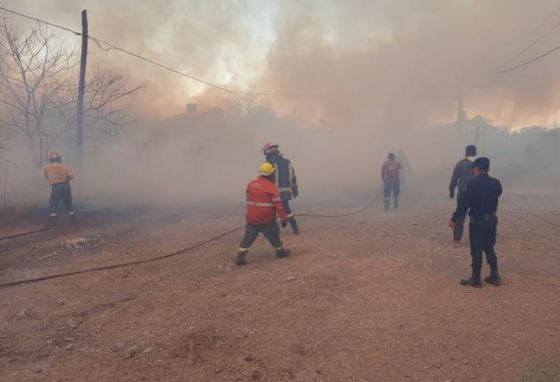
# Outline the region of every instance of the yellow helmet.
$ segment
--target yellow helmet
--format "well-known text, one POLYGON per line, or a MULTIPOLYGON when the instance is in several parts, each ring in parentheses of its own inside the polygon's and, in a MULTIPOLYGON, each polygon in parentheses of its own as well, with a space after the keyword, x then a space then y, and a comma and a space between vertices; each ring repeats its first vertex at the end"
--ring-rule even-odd
POLYGON ((259 171, 259 175, 264 176, 270 176, 275 172, 275 168, 271 163, 267 162, 263 162, 260 166, 259 171))

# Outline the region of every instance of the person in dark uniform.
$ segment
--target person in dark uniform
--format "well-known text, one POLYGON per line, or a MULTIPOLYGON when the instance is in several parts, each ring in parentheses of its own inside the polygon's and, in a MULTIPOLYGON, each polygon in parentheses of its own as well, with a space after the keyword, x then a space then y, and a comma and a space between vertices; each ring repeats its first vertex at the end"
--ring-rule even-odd
POLYGON ((294 168, 289 160, 283 157, 279 150, 279 145, 268 143, 263 146, 263 152, 267 162, 271 163, 274 167, 275 171, 271 178, 277 187, 283 204, 284 210, 288 217, 288 221, 294 234, 299 234, 300 232, 297 222, 290 206, 289 201, 298 196, 298 186, 297 179, 294 168))
POLYGON ((475 160, 473 166, 474 177, 469 183, 466 190, 460 199, 458 206, 449 223, 450 228, 454 228, 463 215, 469 212, 470 222, 469 226, 470 244, 470 249, 472 260, 472 276, 468 279, 461 280, 460 284, 466 286, 481 287, 481 272, 483 251, 486 255, 486 259, 490 269, 490 275, 484 279, 487 283, 499 286, 501 282, 498 270, 498 262, 494 247, 496 240, 496 233, 498 220, 496 215, 499 197, 502 193, 502 186, 498 180, 488 175, 490 164, 489 158, 482 157, 475 160))
MULTIPOLYGON (((452 200, 455 196, 455 188, 458 188, 457 203, 458 207, 460 203, 460 200, 467 188, 468 183, 474 176, 472 166, 477 154, 476 146, 470 145, 465 148, 465 158, 458 162, 454 168, 449 187, 449 196, 452 200)), ((453 230, 453 236, 454 246, 458 247, 462 238, 464 229, 464 222, 467 214, 463 215, 458 217, 453 230)))

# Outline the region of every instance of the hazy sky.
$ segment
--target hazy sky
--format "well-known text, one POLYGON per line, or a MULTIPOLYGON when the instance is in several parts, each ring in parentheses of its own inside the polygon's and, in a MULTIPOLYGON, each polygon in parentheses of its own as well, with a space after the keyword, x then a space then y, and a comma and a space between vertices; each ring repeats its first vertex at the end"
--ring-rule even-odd
MULTIPOLYGON (((519 71, 497 75, 497 69, 519 63, 536 56, 560 43, 560 3, 552 0, 404 0, 400 1, 388 0, 154 0, 150 1, 116 0, 0 0, 0 5, 74 28, 80 29, 80 9, 88 9, 91 35, 139 53, 196 76, 229 88, 297 94, 283 97, 260 97, 252 101, 265 103, 282 112, 303 115, 316 122, 320 120, 333 125, 366 125, 370 123, 392 124, 396 126, 433 124, 453 118, 459 97, 463 94, 468 114, 482 113, 498 123, 520 126, 535 123, 553 123, 558 115, 559 107, 560 51, 519 71), (545 34, 537 43, 517 58, 511 58, 545 34)), ((150 116, 165 117, 182 112, 187 102, 198 101, 201 105, 218 104, 224 100, 204 86, 116 52, 104 52, 91 43, 91 64, 117 68, 125 73, 132 83, 146 83, 146 90, 132 101, 133 109, 150 116)), ((56 32, 57 36, 72 45, 80 40, 67 32, 56 32)), ((5 15, 12 20, 20 22, 16 16, 5 15)))

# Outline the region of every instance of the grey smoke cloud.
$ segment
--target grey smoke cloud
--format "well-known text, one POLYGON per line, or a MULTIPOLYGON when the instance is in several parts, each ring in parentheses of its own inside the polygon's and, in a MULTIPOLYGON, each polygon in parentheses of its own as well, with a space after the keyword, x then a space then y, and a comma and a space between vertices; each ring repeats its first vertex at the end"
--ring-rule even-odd
MULTIPOLYGON (((445 191, 451 164, 462 156, 464 146, 474 142, 474 132, 426 129, 437 124, 455 119, 458 98, 463 95, 468 115, 483 114, 498 123, 519 125, 550 120, 556 115, 559 96, 557 63, 560 58, 553 55, 522 70, 506 75, 496 75, 495 70, 540 32, 533 28, 558 7, 554 1, 411 1, 272 1, 92 1, 8 1, 4 5, 78 28, 81 8, 88 8, 91 34, 195 75, 232 88, 288 93, 279 97, 234 97, 200 85, 116 52, 103 52, 92 43, 91 64, 122 70, 132 83, 146 83, 146 90, 128 101, 136 122, 109 145, 88 154, 83 170, 75 176, 75 193, 81 202, 125 206, 181 207, 235 205, 242 208, 245 184, 254 177, 262 157, 260 149, 267 140, 279 143, 283 152, 293 160, 301 180, 301 206, 321 201, 332 207, 356 204, 369 199, 379 185, 379 169, 388 152, 404 148, 415 170, 410 187, 429 185, 423 195, 437 198, 445 191), (197 102, 201 113, 184 115, 186 102, 197 102), (206 112, 215 107, 222 111, 206 112)), ((25 173, 10 169, 11 194, 39 203, 48 193, 48 186, 14 143, 9 156, 26 168, 25 173)), ((493 147, 506 139, 502 136, 482 139, 481 154, 503 157, 501 166, 509 166, 511 146, 493 147)), ((528 54, 555 43, 553 33, 528 54)), ((60 149, 65 160, 72 164, 71 150, 60 149)), ((58 37, 73 40, 73 36, 57 31, 58 37)), ((524 151, 526 141, 514 146, 524 151)), ((560 15, 546 23, 560 22, 560 15)))
MULTIPOLYGON (((162 1, 55 1, 7 0, 5 5, 79 28, 79 12, 83 7, 89 10, 91 34, 198 76, 234 88, 305 94, 328 93, 329 97, 295 96, 256 99, 283 112, 293 112, 297 105, 299 114, 315 121, 322 119, 336 125, 370 125, 374 122, 405 126, 419 121, 436 122, 449 119, 454 113, 458 97, 463 95, 468 112, 472 114, 486 110, 490 118, 504 124, 520 125, 552 120, 558 112, 558 56, 553 55, 522 70, 504 75, 494 74, 496 70, 545 30, 560 20, 560 16, 546 18, 558 8, 556 1, 458 0, 374 1, 352 0, 343 2, 331 0, 237 1, 166 0, 162 1)), ((114 66, 125 72, 131 81, 147 83, 146 91, 132 102, 135 110, 149 116, 166 117, 183 110, 186 102, 207 93, 200 85, 116 52, 103 52, 92 45, 92 63, 114 66)), ((559 30, 551 33, 511 65, 530 58, 554 45, 558 39, 559 30)), ((64 38, 72 39, 72 35, 60 34, 64 38)))

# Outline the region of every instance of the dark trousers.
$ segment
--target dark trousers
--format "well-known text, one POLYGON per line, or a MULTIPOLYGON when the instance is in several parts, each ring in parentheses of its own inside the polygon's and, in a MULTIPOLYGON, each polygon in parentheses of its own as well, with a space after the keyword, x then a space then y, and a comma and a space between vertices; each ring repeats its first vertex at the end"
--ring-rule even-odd
POLYGON ((282 201, 283 207, 288 218, 288 221, 292 229, 295 234, 299 234, 299 229, 298 224, 292 211, 290 207, 289 200, 290 199, 283 199, 282 201))
MULTIPOLYGON (((467 214, 467 213, 464 214, 460 216, 459 216, 457 220, 455 221, 455 225, 453 231, 453 235, 454 241, 460 241, 462 238, 464 230, 464 224, 467 214)), ((459 192, 457 196, 457 209, 464 194, 463 192, 459 192)))
POLYGON ((384 181, 384 191, 383 189, 384 196, 384 201, 385 209, 388 211, 391 199, 391 194, 393 198, 394 207, 398 209, 400 190, 400 180, 394 181, 384 181))
POLYGON ((486 258, 491 270, 491 276, 497 276, 497 258, 494 250, 494 246, 496 242, 497 222, 497 216, 484 214, 486 215, 471 219, 471 223, 469 225, 470 241, 470 245, 472 261, 472 268, 473 276, 480 277, 481 272, 483 252, 486 254, 486 258))
POLYGON ((59 183, 51 186, 51 193, 49 201, 50 213, 52 214, 56 214, 60 204, 64 204, 65 210, 69 213, 73 213, 73 209, 71 189, 69 182, 59 183))
POLYGON ((283 244, 280 238, 280 232, 278 224, 274 221, 263 225, 257 225, 247 224, 245 228, 245 233, 243 238, 240 244, 239 253, 247 252, 250 247, 255 241, 260 233, 264 233, 263 234, 274 248, 278 251, 282 249, 283 244))
POLYGON ((384 184, 384 199, 386 200, 390 200, 392 194, 393 199, 398 200, 400 193, 400 183, 397 179, 397 181, 385 181, 384 184))
POLYGON ((285 212, 288 217, 291 217, 292 213, 291 206, 290 208, 289 200, 285 199, 287 200, 282 200, 283 207, 285 212))

